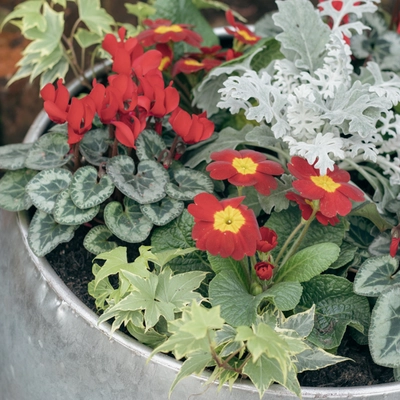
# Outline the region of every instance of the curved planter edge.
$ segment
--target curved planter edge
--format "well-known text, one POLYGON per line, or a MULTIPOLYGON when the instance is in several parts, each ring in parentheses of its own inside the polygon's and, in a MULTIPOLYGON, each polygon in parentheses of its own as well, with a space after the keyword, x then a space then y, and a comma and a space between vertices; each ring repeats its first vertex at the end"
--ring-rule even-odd
MULTIPOLYGON (((109 324, 97 325, 98 316, 80 301, 57 275, 45 259, 36 257, 31 251, 27 243, 28 220, 26 212, 17 214, 0 210, 0 317, 0 386, 4 400, 100 400, 117 398, 121 400, 138 400, 167 399, 170 386, 182 363, 165 355, 157 355, 147 362, 151 349, 120 332, 115 332, 112 337, 109 324)), ((253 385, 247 382, 234 384, 231 392, 226 385, 218 392, 216 383, 206 387, 201 384, 209 377, 205 374, 199 377, 190 376, 179 383, 171 396, 171 400, 182 400, 194 397, 199 400, 217 399, 222 400, 257 400, 259 396, 253 385)), ((303 399, 327 399, 396 400, 400 399, 400 382, 380 385, 348 388, 302 388, 303 399)), ((50 123, 43 110, 32 124, 24 142, 33 142, 50 123)), ((274 385, 264 394, 263 399, 292 400, 298 398, 278 385, 274 385)), ((76 80, 68 89, 75 94, 81 86, 76 80)), ((101 64, 94 72, 99 73, 105 66, 101 64)))

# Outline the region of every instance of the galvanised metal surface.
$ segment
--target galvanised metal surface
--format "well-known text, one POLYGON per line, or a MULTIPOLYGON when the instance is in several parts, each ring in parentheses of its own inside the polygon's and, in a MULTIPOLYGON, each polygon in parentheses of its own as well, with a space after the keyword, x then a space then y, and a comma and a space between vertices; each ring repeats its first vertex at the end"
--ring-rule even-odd
MULTIPOLYGON (((111 337, 109 324, 97 325, 97 316, 78 299, 57 276, 45 259, 38 259, 29 249, 27 243, 27 216, 23 213, 17 214, 0 210, 0 400, 167 400, 169 389, 181 364, 168 356, 158 355, 146 362, 151 350, 118 331, 111 337)), ((247 382, 235 384, 231 392, 226 386, 218 392, 215 383, 206 388, 202 384, 207 376, 198 377, 192 376, 179 383, 171 396, 171 400, 195 399, 200 400, 258 400, 259 396, 254 387, 247 382)), ((303 399, 315 399, 400 400, 400 382, 369 387, 349 388, 304 388, 302 392, 303 399)), ((34 141, 50 122, 42 112, 37 118, 26 138, 27 143, 34 141)), ((262 398, 270 400, 293 400, 297 398, 278 385, 274 385, 262 398)), ((72 91, 78 90, 79 85, 75 82, 72 91)))

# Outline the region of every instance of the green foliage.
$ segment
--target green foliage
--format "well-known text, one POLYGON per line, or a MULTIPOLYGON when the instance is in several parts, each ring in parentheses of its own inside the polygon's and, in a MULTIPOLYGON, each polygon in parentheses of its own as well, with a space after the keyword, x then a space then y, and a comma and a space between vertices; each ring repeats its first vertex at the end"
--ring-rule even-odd
POLYGON ((112 250, 117 247, 117 242, 107 240, 112 236, 112 232, 104 225, 100 225, 92 228, 86 235, 84 239, 83 245, 88 251, 96 255, 101 253, 108 252, 112 250))
POLYGON ((13 144, 7 145, 0 147, 0 168, 10 170, 16 170, 24 168, 26 157, 32 146, 32 143, 22 143, 20 144, 13 144))
POLYGON ((181 201, 173 199, 169 197, 166 197, 158 203, 154 203, 142 205, 140 207, 141 212, 155 225, 159 226, 163 226, 167 224, 173 220, 181 215, 184 209, 184 203, 181 201))

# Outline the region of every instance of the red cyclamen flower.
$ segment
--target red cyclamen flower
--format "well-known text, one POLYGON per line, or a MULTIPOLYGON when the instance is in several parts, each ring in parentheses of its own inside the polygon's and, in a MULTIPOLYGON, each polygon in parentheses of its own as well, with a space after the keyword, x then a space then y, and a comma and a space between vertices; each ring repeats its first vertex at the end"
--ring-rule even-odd
POLYGON ((63 80, 58 78, 57 85, 57 90, 51 82, 47 84, 41 89, 40 94, 44 101, 44 108, 50 119, 52 121, 58 124, 66 123, 69 106, 69 101, 70 95, 67 88, 63 84, 63 80))
POLYGON ((392 239, 391 240, 390 249, 390 253, 389 251, 391 257, 395 257, 397 253, 399 247, 400 241, 400 225, 398 225, 392 229, 391 232, 392 239))
POLYGON ((268 262, 262 261, 257 263, 254 266, 257 277, 262 280, 270 280, 273 274, 274 265, 268 262))
POLYGON ((178 106, 170 116, 169 121, 174 131, 182 138, 185 143, 189 144, 193 144, 209 138, 214 132, 214 123, 207 119, 207 114, 204 112, 198 115, 194 114, 191 116, 185 111, 178 106))
POLYGON ((276 232, 269 228, 265 227, 260 227, 261 240, 257 242, 257 250, 261 252, 266 253, 270 251, 276 247, 278 243, 277 239, 277 235, 276 232))
POLYGON ((232 27, 233 29, 225 27, 226 32, 233 36, 236 40, 242 43, 249 44, 254 44, 258 42, 262 37, 256 35, 247 27, 243 24, 236 22, 233 15, 232 11, 228 10, 226 13, 226 18, 228 22, 232 27))
POLYGON ((305 159, 295 156, 288 165, 289 170, 293 176, 299 180, 294 181, 292 185, 304 198, 312 200, 320 200, 320 212, 324 215, 329 218, 336 216, 336 214, 343 216, 347 215, 352 210, 352 204, 349 199, 360 202, 364 200, 364 195, 362 191, 349 183, 350 177, 349 172, 339 169, 335 164, 334 171, 328 171, 326 175, 320 175, 319 171, 309 164, 305 159))
MULTIPOLYGON (((302 218, 307 221, 311 216, 313 212, 313 205, 312 201, 301 196, 293 192, 289 192, 284 196, 288 199, 297 203, 302 213, 302 218)), ((337 216, 331 217, 327 217, 318 211, 315 216, 318 222, 325 226, 329 224, 333 226, 340 222, 339 218, 337 216)))
POLYGON ((83 137, 84 133, 88 132, 92 128, 92 124, 96 111, 95 103, 90 96, 88 96, 81 98, 72 98, 70 107, 68 113, 67 119, 68 125, 68 144, 74 144, 80 141, 83 137))
POLYGON ((237 260, 241 260, 245 255, 252 256, 255 254, 257 241, 261 240, 261 236, 259 230, 256 218, 253 211, 241 203, 245 197, 232 198, 219 201, 212 195, 207 193, 202 193, 194 197, 194 204, 188 205, 188 211, 194 218, 195 224, 192 231, 192 236, 196 243, 197 248, 207 251, 213 255, 219 255, 224 258, 231 257, 237 260))
POLYGON ((172 24, 171 21, 163 19, 151 20, 147 19, 142 22, 150 28, 140 33, 137 38, 143 45, 147 47, 157 43, 178 42, 183 41, 195 47, 200 47, 203 38, 197 33, 189 29, 190 25, 184 24, 172 24))
POLYGON ((238 151, 230 149, 226 149, 219 152, 215 152, 210 155, 211 159, 215 161, 207 166, 206 170, 210 172, 211 178, 219 180, 227 179, 232 184, 238 186, 253 186, 260 193, 265 196, 269 195, 271 189, 276 189, 278 185, 273 175, 279 175, 284 172, 283 168, 277 163, 266 159, 266 155, 252 150, 242 150, 238 151))

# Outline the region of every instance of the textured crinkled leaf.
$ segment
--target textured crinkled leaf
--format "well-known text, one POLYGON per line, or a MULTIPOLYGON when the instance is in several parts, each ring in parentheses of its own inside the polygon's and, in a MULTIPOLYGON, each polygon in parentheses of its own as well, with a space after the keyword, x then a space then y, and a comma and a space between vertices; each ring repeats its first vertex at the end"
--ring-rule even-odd
POLYGON ((174 171, 174 179, 177 184, 171 182, 166 184, 165 190, 168 195, 172 198, 178 200, 191 200, 198 194, 205 192, 212 193, 214 187, 212 181, 208 176, 201 172, 187 168, 182 168, 174 171))
POLYGON ((389 255, 378 257, 372 257, 366 260, 360 267, 355 277, 354 284, 354 292, 360 295, 372 297, 378 297, 383 292, 391 286, 400 284, 400 275, 395 273, 398 267, 398 261, 389 255))
POLYGON ((58 244, 70 241, 74 235, 77 226, 73 226, 61 225, 54 221, 52 216, 40 210, 37 210, 29 226, 28 233, 28 243, 34 254, 39 257, 43 257, 57 247, 58 244))
POLYGON ((91 32, 97 33, 98 35, 103 36, 104 33, 112 33, 112 28, 111 26, 115 24, 114 19, 109 15, 105 9, 101 8, 100 0, 77 0, 77 4, 79 9, 79 15, 80 19, 84 22, 91 32))
POLYGON ((123 206, 118 202, 115 201, 108 204, 107 205, 104 210, 104 219, 107 226, 114 235, 123 240, 129 243, 139 243, 144 241, 148 236, 153 226, 152 222, 143 215, 140 209, 140 205, 132 199, 125 197, 123 202, 123 206))
POLYGON ((71 159, 72 155, 68 155, 70 148, 67 135, 57 132, 52 132, 43 135, 35 142, 29 152, 25 162, 25 166, 32 169, 39 170, 54 168, 63 166, 71 159))
POLYGON ((107 150, 109 146, 109 135, 107 129, 93 129, 85 134, 83 138, 79 143, 80 151, 89 163, 98 166, 108 160, 108 157, 104 156, 104 154, 107 150))
POLYGON ((166 149, 166 145, 164 141, 158 133, 152 130, 147 129, 141 132, 135 143, 136 145, 136 153, 140 161, 141 160, 151 160, 158 159, 162 151, 166 149))
POLYGON ((32 148, 32 143, 22 143, 18 144, 11 144, 0 147, 0 169, 15 170, 24 168, 25 162, 28 152, 32 148))
POLYGON ((141 211, 154 225, 161 226, 166 225, 174 219, 178 217, 183 212, 184 208, 184 203, 181 201, 175 200, 166 196, 160 203, 155 203, 143 205, 139 206, 141 211))
POLYGON ((26 190, 34 205, 39 209, 47 213, 53 212, 56 200, 60 193, 69 187, 72 179, 72 175, 70 171, 60 168, 55 168, 51 169, 47 169, 40 172, 26 185, 26 190))
POLYGON ((98 181, 98 172, 93 166, 85 166, 77 170, 74 175, 70 187, 70 193, 72 201, 74 202, 76 206, 82 209, 91 208, 102 203, 111 196, 115 188, 110 177, 107 175, 102 176, 98 181))
POLYGON ((352 283, 344 278, 331 275, 319 275, 307 282, 302 283, 303 287, 303 292, 302 297, 296 311, 302 311, 310 308, 314 303, 316 308, 314 329, 307 339, 317 346, 326 349, 336 348, 341 342, 347 326, 350 325, 361 331, 367 332, 369 327, 370 317, 370 310, 369 303, 366 297, 360 296, 354 293, 352 283))
POLYGON ((64 225, 80 225, 87 222, 91 221, 98 213, 100 209, 100 206, 95 206, 91 208, 83 209, 77 207, 72 200, 70 195, 69 190, 65 190, 59 194, 56 200, 53 213, 54 218, 57 223, 64 225))
POLYGON ((296 66, 299 68, 305 69, 312 72, 322 65, 322 59, 321 55, 325 50, 325 45, 329 42, 330 29, 320 18, 312 3, 307 0, 287 0, 283 1, 277 1, 279 12, 273 15, 273 20, 278 27, 282 28, 283 32, 279 33, 276 37, 282 44, 281 51, 289 60, 294 61, 296 66), (296 10, 295 14, 292 10, 296 10), (318 31, 318 35, 314 34, 318 31))
POLYGON ((305 282, 318 275, 328 269, 331 264, 338 258, 340 251, 339 246, 333 243, 322 243, 311 246, 302 249, 289 258, 287 262, 279 268, 276 274, 274 274, 274 282, 281 282, 290 281, 299 282, 305 282))
POLYGON ((165 197, 165 185, 169 182, 169 178, 168 174, 160 164, 152 160, 147 160, 141 161, 138 165, 138 169, 135 176, 135 166, 133 160, 127 156, 117 156, 110 159, 107 165, 107 171, 116 187, 125 195, 141 204, 145 204, 157 202, 165 197))
POLYGON ((114 234, 104 225, 98 225, 100 226, 93 227, 85 236, 83 244, 86 250, 96 255, 113 250, 117 247, 117 242, 107 240, 114 234))
POLYGON ((400 285, 396 285, 383 292, 377 301, 371 315, 371 326, 369 332, 369 342, 371 354, 374 362, 380 365, 388 367, 400 367, 400 355, 398 350, 400 346, 400 285))
POLYGON ((26 185, 31 181, 37 173, 37 171, 26 169, 21 169, 19 170, 6 172, 4 176, 0 180, 0 207, 9 211, 16 211, 27 210, 32 206, 32 202, 25 190, 26 185))
POLYGON ((344 242, 341 247, 339 256, 336 261, 333 262, 329 267, 329 269, 338 269, 342 267, 351 262, 354 258, 358 249, 358 247, 346 242, 344 242))
MULTIPOLYGON (((193 217, 185 210, 179 217, 163 227, 160 227, 154 230, 151 236, 151 244, 155 253, 161 252, 165 250, 180 249, 185 249, 195 247, 195 243, 191 236, 193 225, 193 217)), ((208 262, 206 253, 198 251, 186 255, 183 257, 174 258, 169 264, 172 270, 176 272, 182 272, 196 270, 211 271, 208 262)))
POLYGON ((352 216, 357 216, 366 218, 373 222, 376 227, 382 232, 392 228, 393 226, 385 219, 382 216, 379 212, 375 203, 370 202, 364 203, 356 207, 351 213, 352 216))
POLYGON ((272 303, 276 306, 278 310, 283 311, 287 311, 291 310, 295 308, 299 302, 302 294, 303 289, 299 282, 294 281, 292 282, 282 282, 274 284, 273 286, 262 293, 263 297, 266 298, 271 299, 272 303))
POLYGON ((293 191, 292 183, 294 179, 292 175, 282 174, 280 178, 276 180, 278 187, 271 191, 270 195, 266 196, 259 194, 258 195, 259 202, 262 208, 267 214, 271 214, 273 208, 275 212, 279 212, 288 208, 290 203, 290 201, 284 196, 289 192, 293 191))
MULTIPOLYGON (((242 204, 253 210, 254 214, 258 217, 262 210, 259 199, 259 194, 256 189, 252 186, 246 186, 242 188, 242 196, 246 196, 243 201, 242 204)), ((237 197, 237 188, 232 185, 228 186, 229 193, 229 197, 237 197)), ((212 181, 215 182, 219 182, 217 181, 212 181)), ((222 181, 219 181, 221 184, 222 181)), ((213 190, 216 191, 218 190, 213 190)))

